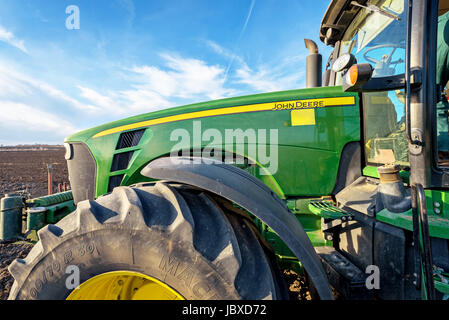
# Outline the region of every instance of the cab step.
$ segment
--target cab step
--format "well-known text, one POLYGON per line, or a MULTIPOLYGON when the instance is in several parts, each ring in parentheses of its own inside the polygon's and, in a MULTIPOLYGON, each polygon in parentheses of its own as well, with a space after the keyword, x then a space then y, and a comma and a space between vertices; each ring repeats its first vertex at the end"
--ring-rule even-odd
POLYGON ((308 207, 312 213, 325 219, 338 220, 345 221, 349 221, 354 219, 353 215, 335 206, 334 202, 330 200, 310 200, 308 207))

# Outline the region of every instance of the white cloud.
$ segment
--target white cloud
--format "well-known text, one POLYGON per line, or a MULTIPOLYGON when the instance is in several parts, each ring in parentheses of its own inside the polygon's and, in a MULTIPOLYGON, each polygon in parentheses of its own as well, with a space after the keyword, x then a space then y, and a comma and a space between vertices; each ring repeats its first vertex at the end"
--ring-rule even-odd
MULTIPOLYGON (((76 99, 51 85, 45 82, 24 74, 15 70, 12 63, 8 63, 5 61, 0 61, 0 142, 8 144, 25 143, 62 143, 65 137, 78 131, 77 123, 83 121, 83 119, 74 117, 73 114, 89 114, 85 111, 92 111, 92 106, 85 105, 76 99)), ((81 126, 86 126, 82 122, 81 126)))
POLYGON ((147 90, 135 88, 116 92, 109 91, 103 94, 91 88, 84 87, 79 85, 78 87, 81 91, 80 95, 92 104, 88 104, 94 112, 93 113, 94 116, 100 114, 110 116, 116 119, 119 117, 135 115, 137 113, 148 112, 168 107, 174 104, 165 99, 159 94, 155 92, 147 90))
POLYGON ((69 105, 83 111, 90 111, 90 112, 98 110, 98 107, 84 104, 68 95, 62 91, 47 83, 16 71, 12 68, 7 66, 6 63, 0 63, 0 98, 2 97, 8 99, 14 98, 22 101, 25 99, 29 99, 33 96, 46 96, 68 104, 69 105))
POLYGON ((148 112, 166 108, 170 107, 175 105, 175 103, 168 100, 156 92, 142 89, 130 89, 132 90, 121 91, 120 93, 122 98, 125 102, 128 107, 129 112, 134 115, 137 112, 148 112))
POLYGON ((216 53, 232 61, 236 61, 237 65, 234 72, 229 74, 228 82, 236 87, 242 84, 247 85, 251 91, 261 92, 285 90, 304 87, 304 72, 300 70, 305 68, 305 56, 299 55, 292 57, 288 57, 281 61, 276 61, 276 64, 273 63, 259 64, 254 67, 250 67, 243 58, 233 53, 229 50, 212 41, 206 41, 206 44, 216 53))
POLYGON ((257 91, 261 92, 285 90, 298 88, 302 87, 302 78, 305 73, 298 71, 294 73, 285 73, 285 71, 267 66, 258 66, 255 71, 246 65, 243 65, 236 70, 235 81, 239 83, 245 84, 257 91))
POLYGON ((0 26, 0 41, 3 41, 17 48, 25 53, 29 53, 28 52, 24 44, 24 41, 15 37, 13 33, 5 29, 4 27, 0 26))
POLYGON ((238 56, 228 49, 225 48, 221 46, 215 42, 210 40, 206 40, 208 41, 205 41, 206 45, 216 53, 226 58, 231 59, 237 59, 239 63, 245 63, 243 59, 238 56))
POLYGON ((102 95, 94 90, 89 88, 85 87, 79 85, 78 87, 81 91, 80 95, 88 100, 94 104, 94 106, 90 105, 88 105, 90 109, 94 111, 101 112, 109 110, 113 110, 114 102, 112 98, 107 96, 102 95))
POLYGON ((141 65, 126 69, 131 83, 129 88, 122 90, 101 92, 83 85, 78 85, 81 97, 88 101, 87 105, 91 110, 101 113, 107 112, 111 115, 120 116, 134 115, 143 112, 149 112, 183 104, 216 99, 248 93, 274 91, 291 89, 300 87, 302 73, 291 67, 292 62, 298 62, 297 59, 284 61, 275 66, 269 65, 257 65, 253 70, 241 57, 236 55, 212 41, 206 41, 206 45, 221 56, 235 60, 236 64, 235 71, 226 79, 225 67, 217 64, 209 64, 205 61, 197 59, 185 58, 175 54, 160 54, 164 62, 161 66, 147 65, 141 65))
POLYGON ((202 60, 185 58, 169 54, 160 54, 165 63, 161 67, 145 65, 137 66, 127 69, 133 82, 128 89, 113 92, 109 91, 101 93, 83 85, 78 85, 82 97, 86 99, 101 112, 107 111, 117 115, 133 115, 139 112, 149 112, 181 104, 221 98, 237 94, 237 90, 225 86, 224 75, 224 68, 217 65, 211 65, 202 60))
POLYGON ((77 130, 71 123, 53 114, 39 110, 38 108, 21 103, 10 101, 0 100, 0 109, 1 113, 0 120, 0 125, 2 128, 14 128, 18 126, 36 132, 53 132, 57 135, 64 136, 76 132, 77 130))
POLYGON ((268 71, 263 69, 256 71, 254 71, 245 65, 236 70, 236 76, 237 82, 245 84, 258 91, 273 91, 280 90, 281 85, 277 82, 273 80, 268 71))
POLYGON ((143 80, 146 82, 141 85, 142 88, 156 92, 165 97, 173 96, 178 98, 191 99, 197 98, 216 99, 228 96, 235 92, 234 90, 224 87, 224 68, 218 65, 210 65, 201 60, 195 59, 190 59, 168 54, 160 54, 165 61, 165 69, 145 66, 132 68, 133 71, 144 76, 143 80))

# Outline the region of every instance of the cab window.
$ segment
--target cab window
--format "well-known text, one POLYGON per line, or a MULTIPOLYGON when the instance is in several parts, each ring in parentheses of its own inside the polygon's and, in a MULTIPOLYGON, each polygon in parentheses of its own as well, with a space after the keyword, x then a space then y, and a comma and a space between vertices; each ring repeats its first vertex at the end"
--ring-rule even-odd
MULTIPOLYGON (((373 77, 387 77, 405 73, 406 23, 406 0, 384 0, 382 1, 368 1, 367 5, 372 4, 382 9, 386 14, 365 10, 361 10, 354 19, 340 42, 340 55, 351 52, 356 58, 358 63, 370 63, 374 68, 373 77)), ((366 163, 376 165, 391 163, 409 166, 408 155, 408 146, 405 134, 405 101, 404 90, 394 90, 369 93, 363 93, 362 97, 364 121, 364 142, 366 163)), ((336 85, 341 84, 341 72, 336 79, 336 85)))

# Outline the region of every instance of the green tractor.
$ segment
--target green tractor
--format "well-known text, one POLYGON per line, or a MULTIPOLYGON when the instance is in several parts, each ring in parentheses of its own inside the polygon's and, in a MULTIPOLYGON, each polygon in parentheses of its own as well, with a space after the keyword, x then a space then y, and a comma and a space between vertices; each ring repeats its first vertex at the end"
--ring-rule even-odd
MULTIPOLYGON (((439 26, 449 8, 449 1, 428 0, 332 0, 324 16, 320 32, 321 41, 334 48, 323 73, 321 57, 314 42, 307 39, 307 88, 210 101, 153 112, 102 125, 70 136, 64 140, 72 193, 29 200, 25 204, 28 232, 36 229, 39 240, 26 258, 16 260, 8 267, 15 280, 9 299, 286 299, 288 295, 280 269, 292 268, 306 275, 313 297, 332 300, 336 294, 345 299, 448 299, 449 292, 449 177, 447 113, 442 109, 447 103, 438 74, 441 40, 447 41, 439 26)), ((2 208, 4 216, 14 210, 2 208)), ((25 217, 16 210, 15 216, 25 217)))

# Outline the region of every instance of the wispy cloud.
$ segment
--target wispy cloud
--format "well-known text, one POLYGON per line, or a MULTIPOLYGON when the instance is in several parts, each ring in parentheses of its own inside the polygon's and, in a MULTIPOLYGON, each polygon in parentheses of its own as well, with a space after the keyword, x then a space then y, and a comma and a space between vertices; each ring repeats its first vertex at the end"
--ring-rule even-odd
POLYGON ((276 70, 269 66, 260 65, 254 70, 246 65, 243 65, 236 70, 235 77, 236 82, 247 85, 254 90, 258 92, 265 92, 285 90, 301 87, 301 78, 303 73, 299 72, 293 73, 285 73, 285 70, 276 70))
MULTIPOLYGON (((260 64, 250 67, 244 59, 225 48, 214 42, 209 40, 205 44, 216 53, 226 58, 232 58, 237 64, 234 72, 230 73, 226 80, 228 85, 235 87, 240 86, 243 84, 248 86, 249 91, 256 92, 276 91, 297 88, 304 86, 304 73, 299 66, 305 61, 305 55, 299 55, 292 57, 288 57, 284 60, 273 63, 260 64)), ((242 88, 240 91, 244 91, 242 88)))
POLYGON ((11 32, 5 29, 4 27, 0 26, 0 41, 1 41, 5 42, 17 48, 23 52, 28 53, 23 40, 16 38, 16 36, 11 32))
POLYGON ((85 98, 86 99, 90 102, 94 104, 93 105, 89 104, 89 109, 94 112, 101 112, 115 110, 113 109, 115 102, 114 104, 114 100, 110 97, 101 94, 92 89, 78 85, 77 87, 80 89, 81 93, 80 92, 81 97, 85 98))
POLYGON ((39 109, 38 105, 29 105, 14 101, 0 100, 0 108, 1 112, 0 123, 0 143, 5 144, 30 144, 38 142, 43 143, 61 144, 65 137, 80 130, 69 121, 50 112, 46 112, 39 109))
POLYGON ((240 38, 241 38, 244 33, 245 32, 249 21, 252 15, 253 10, 256 0, 252 0, 250 6, 247 16, 245 20, 245 22, 240 33, 239 39, 240 38))
POLYGON ((224 68, 218 65, 212 65, 199 59, 185 58, 175 54, 164 53, 160 55, 164 61, 163 66, 140 65, 127 69, 128 75, 132 80, 130 88, 114 92, 105 92, 101 93, 94 89, 79 85, 82 97, 99 110, 107 110, 113 113, 123 115, 130 115, 139 112, 148 112, 172 106, 181 103, 188 103, 221 98, 236 94, 236 89, 224 87, 224 68))
POLYGON ((21 103, 10 101, 0 101, 0 107, 2 111, 2 115, 0 118, 0 123, 2 127, 14 127, 16 126, 25 127, 29 130, 40 132, 54 132, 66 135, 75 132, 77 129, 68 121, 51 113, 40 110, 34 106, 28 105, 21 103))
POLYGON ((120 5, 127 11, 128 15, 127 22, 129 26, 133 23, 135 16, 135 6, 133 0, 117 0, 119 5, 120 5))
POLYGON ((77 109, 85 111, 95 111, 95 107, 87 105, 72 97, 51 85, 45 82, 25 74, 19 72, 10 67, 4 62, 0 62, 0 98, 2 97, 10 99, 12 98, 23 101, 26 100, 31 100, 37 96, 41 96, 44 95, 50 98, 52 98, 65 103, 77 109))
MULTIPOLYGON (((249 8, 245 21, 241 30, 238 38, 235 45, 234 52, 236 51, 240 41, 242 37, 246 30, 249 21, 252 15, 254 7, 256 0, 251 0, 250 8, 249 8)), ((232 54, 230 58, 230 60, 226 68, 225 75, 225 79, 226 79, 236 57, 236 54, 232 54)))
MULTIPOLYGON (((301 87, 303 73, 292 67, 292 63, 297 64, 298 59, 290 59, 279 62, 275 65, 261 64, 251 67, 239 55, 233 55, 237 65, 234 71, 225 80, 225 68, 218 64, 210 64, 202 60, 190 58, 186 58, 174 53, 161 53, 160 55, 164 62, 161 66, 147 65, 135 66, 124 70, 131 81, 130 87, 119 91, 103 91, 79 84, 80 96, 86 100, 86 108, 97 113, 109 112, 107 114, 119 116, 132 115, 141 112, 148 112, 163 109, 168 107, 201 101, 205 101, 249 93, 284 90, 301 87)), ((206 45, 219 55, 226 58, 233 56, 232 52, 212 41, 206 41, 206 45)))

